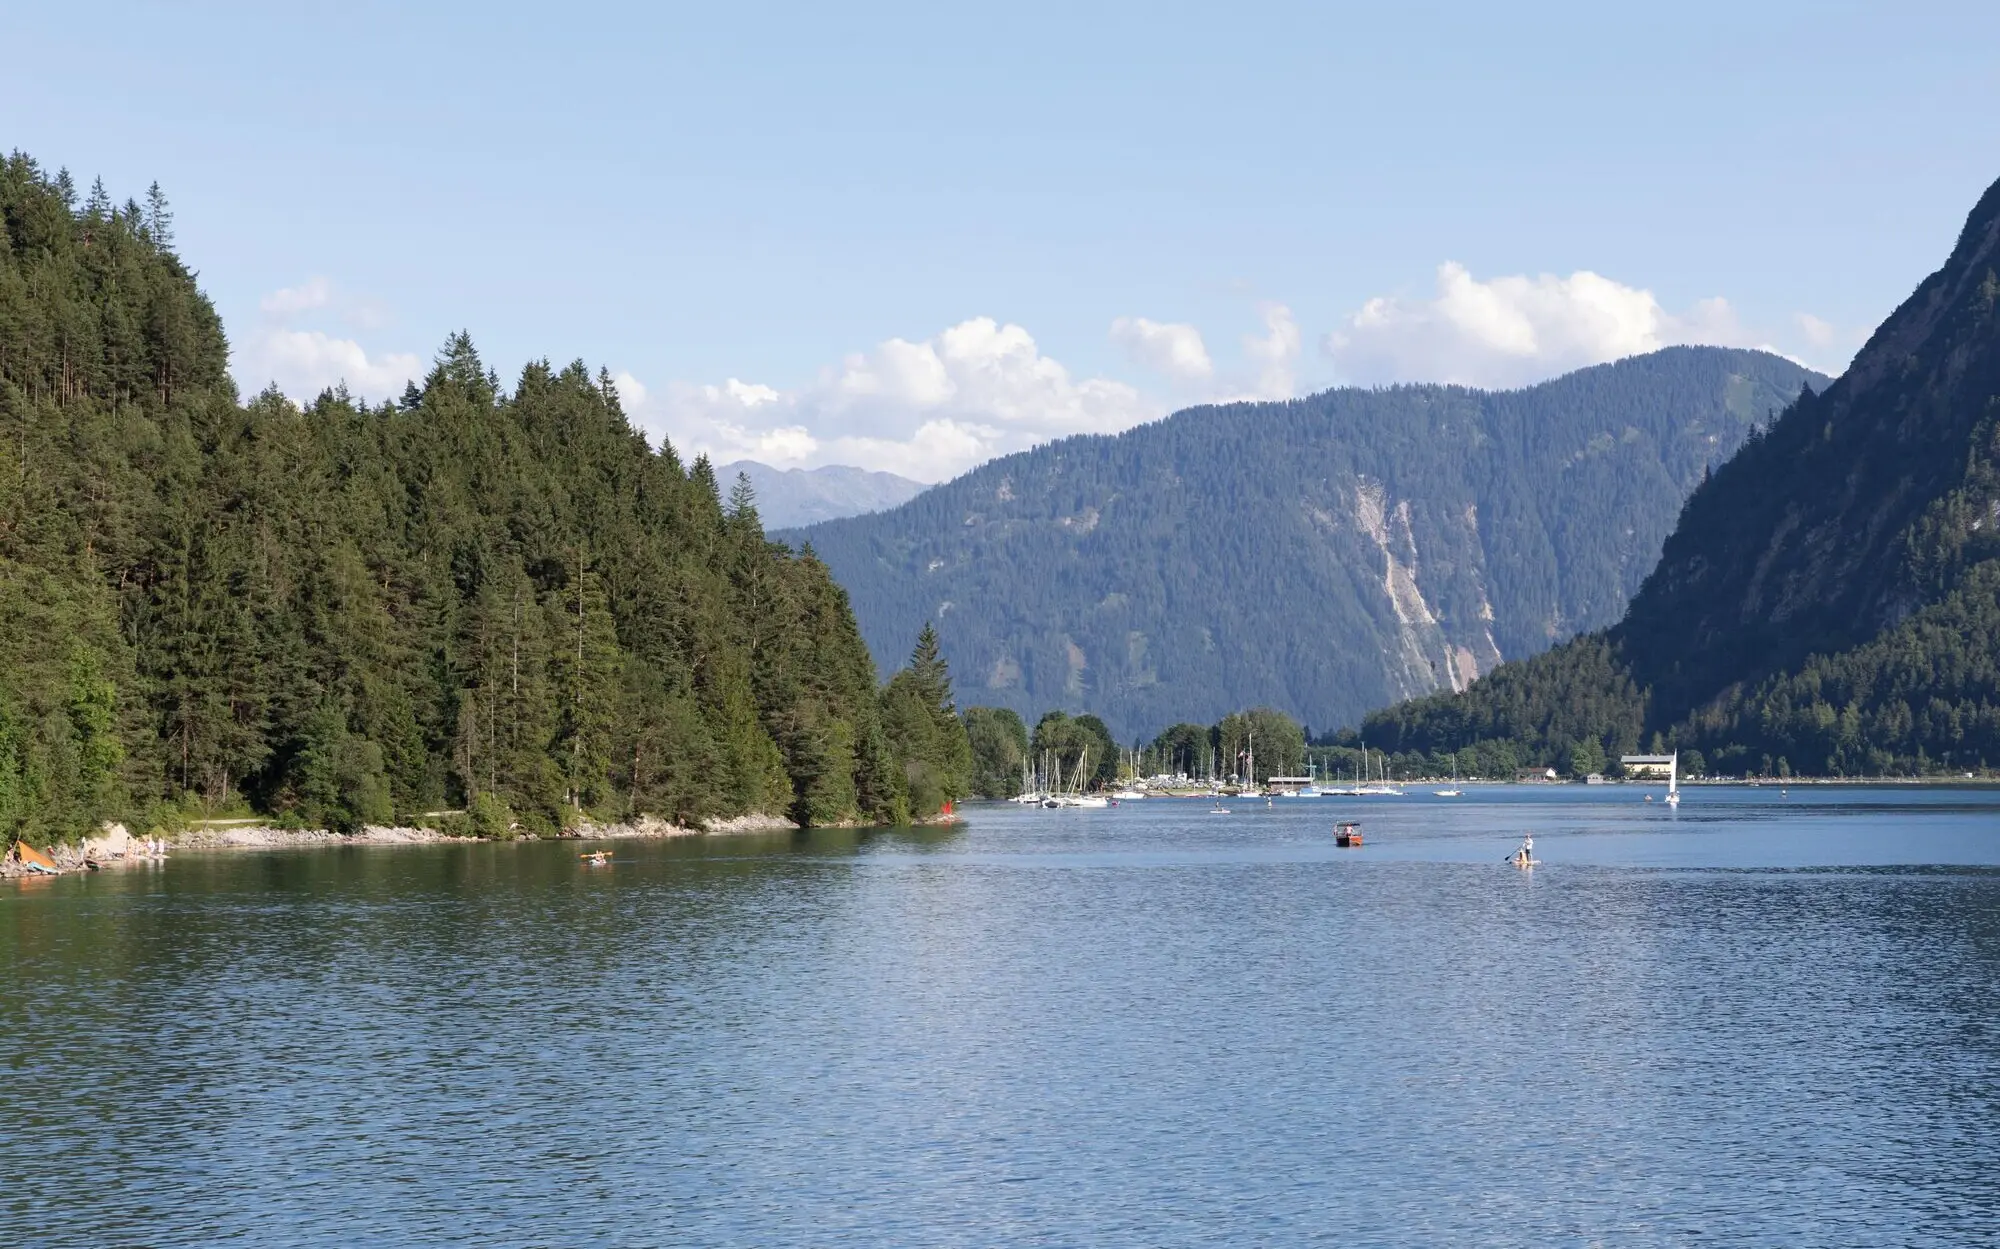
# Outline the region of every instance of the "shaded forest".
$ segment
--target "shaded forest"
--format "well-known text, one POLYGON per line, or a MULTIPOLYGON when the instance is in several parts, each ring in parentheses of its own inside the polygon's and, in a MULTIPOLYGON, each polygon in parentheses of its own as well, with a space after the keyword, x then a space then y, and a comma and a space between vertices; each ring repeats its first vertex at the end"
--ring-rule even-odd
POLYGON ((548 832, 581 819, 653 815, 690 823, 762 812, 813 824, 920 817, 967 792, 969 755, 934 637, 884 690, 844 594, 820 559, 766 539, 748 483, 724 493, 706 461, 653 450, 625 418, 605 372, 532 362, 507 389, 463 333, 447 342, 427 378, 396 401, 372 406, 336 389, 302 408, 272 389, 242 402, 228 376, 221 321, 175 250, 165 195, 119 204, 17 153, 0 166, 0 835, 65 836, 113 817, 162 826, 193 810, 247 809, 306 825, 347 829, 463 808, 483 832, 548 832))

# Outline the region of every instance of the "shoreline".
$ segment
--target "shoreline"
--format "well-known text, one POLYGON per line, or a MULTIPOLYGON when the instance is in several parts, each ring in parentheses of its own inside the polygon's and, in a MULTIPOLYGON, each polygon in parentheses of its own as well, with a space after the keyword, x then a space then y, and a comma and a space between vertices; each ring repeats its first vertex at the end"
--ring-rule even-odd
POLYGON ((700 828, 651 818, 608 824, 587 821, 558 837, 541 837, 531 833, 507 839, 453 836, 434 828, 418 826, 367 826, 355 833, 344 834, 324 829, 294 829, 259 823, 228 826, 197 826, 167 838, 170 849, 206 851, 211 850, 302 848, 338 845, 470 844, 552 840, 571 841, 647 839, 785 831, 796 831, 797 825, 783 817, 755 814, 714 821, 700 828))
MULTIPOLYGON (((434 828, 414 826, 367 826, 352 835, 325 829, 286 828, 257 821, 220 820, 194 826, 154 841, 164 843, 164 853, 151 852, 144 839, 133 838, 122 825, 109 825, 100 836, 53 846, 45 853, 55 870, 35 870, 9 853, 0 863, 0 879, 31 879, 163 861, 173 853, 313 849, 336 846, 376 846, 454 844, 505 844, 509 842, 655 840, 686 837, 723 836, 799 831, 799 825, 786 817, 764 814, 750 814, 711 821, 702 828, 651 818, 604 824, 588 820, 558 837, 541 837, 531 834, 509 839, 452 836, 434 828)), ((912 826, 936 826, 961 822, 959 816, 933 816, 912 822, 912 826)), ((862 827, 852 823, 834 827, 862 827)))

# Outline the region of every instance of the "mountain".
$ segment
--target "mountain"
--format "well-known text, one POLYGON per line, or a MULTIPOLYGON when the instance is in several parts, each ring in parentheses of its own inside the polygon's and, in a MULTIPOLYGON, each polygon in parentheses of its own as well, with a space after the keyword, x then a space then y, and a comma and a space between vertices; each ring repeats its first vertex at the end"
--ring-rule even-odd
POLYGON ((1976 204, 1951 254, 1880 327, 1837 382, 1796 402, 1694 492, 1631 608, 1617 626, 1474 685, 1466 694, 1389 709, 1363 726, 1370 744, 1422 751, 1500 740, 1543 758, 1593 741, 1609 755, 1655 733, 1733 771, 1768 769, 1782 759, 1789 769, 1846 774, 2000 765, 2000 325, 2000 182, 1976 204), (1587 709, 1562 692, 1593 688, 1570 677, 1581 666, 1607 672, 1587 709))
POLYGON ((1312 724, 1349 723, 1366 709, 1445 685, 1458 688, 1501 663, 1617 618, 1645 575, 1687 494, 1766 417, 1822 377, 1769 353, 1675 347, 1505 393, 1436 385, 1334 390, 1296 401, 1193 408, 1119 435, 1070 438, 992 462, 884 514, 833 521, 776 535, 811 547, 848 591, 868 643, 878 656, 893 655, 926 620, 934 620, 969 703, 1004 705, 1034 722, 1046 708, 1096 712, 1123 741, 1180 720, 1210 721, 1242 706, 1269 705, 1312 724))
POLYGON ((844 595, 820 562, 768 541, 747 494, 724 505, 708 463, 653 450, 625 418, 604 372, 531 363, 508 393, 462 333, 400 402, 371 406, 334 389, 302 409, 272 389, 242 403, 226 373, 228 347, 219 318, 176 253, 164 196, 120 206, 17 154, 0 162, 0 837, 68 837, 110 817, 160 826, 219 805, 336 829, 468 805, 471 826, 495 833, 649 814, 687 821, 769 812, 811 823, 903 817, 965 793, 964 737, 935 647, 883 692, 844 595))
POLYGON ((924 484, 892 473, 835 465, 811 469, 780 469, 745 459, 727 464, 717 470, 720 481, 733 482, 739 473, 748 477, 756 494, 758 510, 768 528, 779 529, 798 527, 823 521, 881 511, 902 504, 928 487, 924 484))

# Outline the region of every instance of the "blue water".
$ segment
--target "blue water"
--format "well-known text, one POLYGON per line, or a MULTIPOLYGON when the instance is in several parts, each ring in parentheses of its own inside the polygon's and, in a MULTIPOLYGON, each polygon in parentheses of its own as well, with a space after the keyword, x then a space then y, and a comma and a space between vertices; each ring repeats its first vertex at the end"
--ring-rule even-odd
POLYGON ((1968 789, 1694 789, 1677 814, 1623 786, 1244 804, 1151 800, 1097 813, 978 807, 961 829, 620 843, 613 868, 581 869, 573 845, 397 847, 178 856, 162 867, 0 886, 1 1244, 98 1245, 1757 1245, 2000 1244, 2000 794, 1968 789), (1531 830, 1544 866, 1524 873, 1499 862, 1531 830), (1331 847, 1333 819, 1361 819, 1364 848, 1331 847))

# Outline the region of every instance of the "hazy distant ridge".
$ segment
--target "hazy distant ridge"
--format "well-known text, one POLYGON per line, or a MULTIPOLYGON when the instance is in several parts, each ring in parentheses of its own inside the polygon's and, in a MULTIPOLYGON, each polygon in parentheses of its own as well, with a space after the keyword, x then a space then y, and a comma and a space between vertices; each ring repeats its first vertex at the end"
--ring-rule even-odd
POLYGON ((767 529, 789 528, 879 511, 901 505, 926 488, 926 484, 888 472, 871 471, 849 466, 827 466, 815 469, 781 469, 744 459, 718 468, 717 477, 726 492, 739 472, 748 476, 756 493, 760 518, 767 529))

